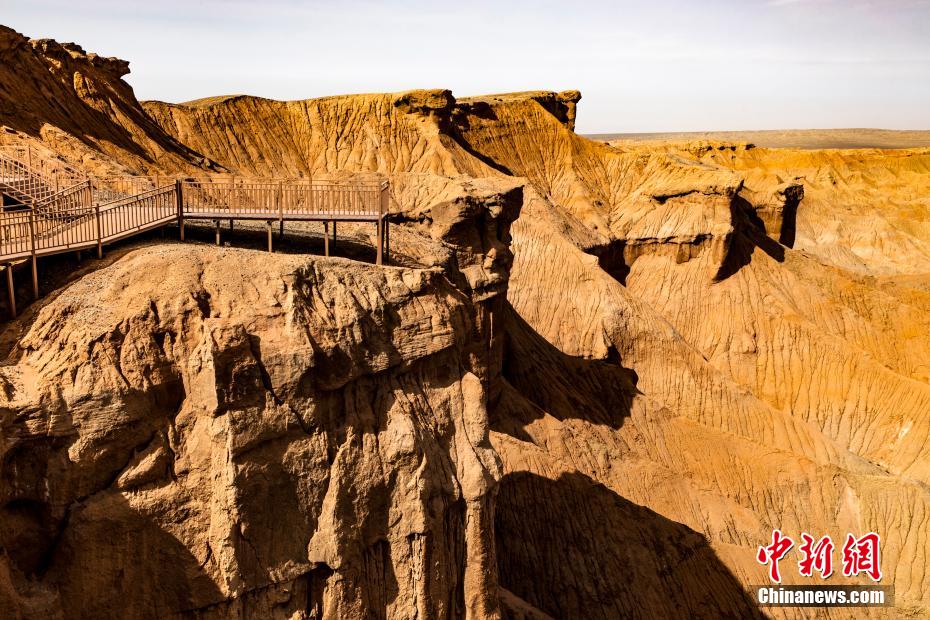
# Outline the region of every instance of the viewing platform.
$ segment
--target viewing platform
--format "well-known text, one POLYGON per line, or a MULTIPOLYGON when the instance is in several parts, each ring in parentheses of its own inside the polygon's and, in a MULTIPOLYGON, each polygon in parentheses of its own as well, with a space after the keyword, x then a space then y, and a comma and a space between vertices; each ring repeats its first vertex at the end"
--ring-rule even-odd
POLYGON ((171 179, 164 177, 117 177, 106 179, 83 178, 70 167, 55 171, 49 162, 38 168, 0 150, 0 191, 19 203, 5 206, 0 214, 0 262, 6 266, 6 277, 11 313, 16 315, 13 264, 27 260, 31 262, 34 297, 39 295, 37 257, 95 248, 100 258, 106 245, 176 223, 183 241, 186 223, 193 220, 213 220, 216 230, 216 243, 220 244, 221 222, 241 220, 266 222, 268 252, 273 251, 272 227, 277 223, 282 233, 286 221, 324 222, 324 254, 329 256, 330 228, 335 241, 337 222, 372 223, 376 228, 376 264, 382 265, 389 252, 389 225, 387 220, 389 185, 385 180, 274 180, 233 178, 171 179), (56 191, 64 179, 71 185, 56 191))

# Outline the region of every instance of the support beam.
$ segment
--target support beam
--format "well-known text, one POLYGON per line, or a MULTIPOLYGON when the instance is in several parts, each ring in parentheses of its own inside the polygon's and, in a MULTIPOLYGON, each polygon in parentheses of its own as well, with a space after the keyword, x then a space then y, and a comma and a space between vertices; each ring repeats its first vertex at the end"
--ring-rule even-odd
POLYGON ((384 257, 386 262, 390 264, 390 237, 389 233, 390 227, 390 223, 388 219, 384 219, 384 235, 385 239, 384 246, 384 257))
POLYGON ((33 291, 34 299, 38 300, 39 296, 38 272, 37 265, 37 258, 34 253, 31 258, 32 273, 33 291))
POLYGON ((271 253, 273 252, 273 248, 272 241, 273 237, 272 232, 272 220, 266 221, 267 228, 267 232, 268 252, 271 253))
POLYGON ((231 218, 229 221, 229 228, 230 232, 232 232, 234 228, 234 220, 231 218))
POLYGON ((330 255, 329 250, 329 222, 325 220, 324 225, 324 254, 327 258, 330 255))
POLYGON ((284 233, 284 221, 285 220, 281 219, 279 221, 280 225, 279 234, 279 239, 283 239, 284 233))
POLYGON ((377 228, 376 241, 377 246, 376 251, 376 264, 380 266, 383 264, 383 239, 384 241, 383 228, 384 224, 383 219, 379 217, 376 223, 377 228))
POLYGON ((221 226, 220 221, 218 218, 215 222, 216 235, 215 233, 216 241, 216 245, 219 246, 221 245, 221 226))
POLYGON ((11 318, 15 318, 17 314, 15 295, 15 290, 13 276, 13 264, 7 264, 5 269, 8 292, 8 298, 11 318))
POLYGON ((332 223, 333 229, 332 246, 334 252, 336 247, 337 233, 337 223, 335 220, 332 223))

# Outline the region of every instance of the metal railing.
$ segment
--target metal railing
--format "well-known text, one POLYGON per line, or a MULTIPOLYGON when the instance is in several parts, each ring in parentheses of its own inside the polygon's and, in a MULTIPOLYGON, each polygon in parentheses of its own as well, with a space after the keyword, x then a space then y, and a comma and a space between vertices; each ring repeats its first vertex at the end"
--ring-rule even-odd
POLYGON ((181 182, 185 215, 196 217, 200 215, 223 217, 227 213, 235 217, 272 217, 280 219, 303 216, 364 217, 372 218, 383 216, 385 207, 381 194, 387 190, 387 183, 379 180, 348 181, 259 181, 236 179, 227 181, 205 180, 186 180, 181 182))
MULTIPOLYGON (((0 260, 10 260, 27 256, 51 254, 70 249, 97 246, 102 249, 102 244, 126 237, 178 218, 175 186, 171 184, 103 205, 92 205, 85 199, 70 201, 67 205, 57 207, 51 218, 36 210, 0 212, 0 260)), ((86 196, 90 185, 80 183, 81 193, 86 196)))
POLYGON ((67 221, 66 212, 73 209, 88 208, 93 205, 91 183, 88 179, 48 196, 34 204, 32 208, 38 216, 46 220, 67 221))
POLYGON ((43 200, 65 188, 72 186, 87 180, 87 174, 56 158, 31 147, 4 145, 0 147, 0 184, 16 198, 27 204, 43 200))
POLYGON ((91 181, 84 181, 50 196, 28 210, 0 212, 0 262, 32 255, 41 255, 110 242, 170 221, 201 217, 206 219, 245 218, 276 220, 311 218, 327 219, 352 218, 381 221, 386 213, 388 186, 386 181, 358 183, 342 182, 241 182, 219 183, 196 181, 179 181, 99 204, 92 199, 94 192, 91 181))
POLYGON ((175 185, 171 184, 146 191, 134 196, 95 207, 98 220, 98 235, 102 243, 126 237, 160 223, 178 219, 176 189, 175 185))
POLYGON ((165 177, 132 176, 119 176, 117 177, 94 177, 92 184, 93 203, 103 204, 137 195, 167 184, 165 177))
POLYGON ((378 259, 381 263, 381 238, 388 201, 388 182, 374 177, 339 180, 286 179, 246 179, 235 177, 193 178, 178 180, 167 177, 127 176, 92 178, 57 158, 30 147, 0 146, 0 190, 18 199, 25 206, 0 211, 0 261, 7 262, 28 256, 38 256, 96 244, 101 252, 103 244, 177 219, 183 235, 184 219, 251 219, 284 220, 353 220, 377 222, 379 232, 378 259))

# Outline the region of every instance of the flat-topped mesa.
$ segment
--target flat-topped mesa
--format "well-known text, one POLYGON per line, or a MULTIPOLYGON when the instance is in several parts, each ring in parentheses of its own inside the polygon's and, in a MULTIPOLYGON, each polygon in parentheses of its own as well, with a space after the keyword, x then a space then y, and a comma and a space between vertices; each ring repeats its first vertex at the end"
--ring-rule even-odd
POLYGON ((248 96, 217 98, 185 104, 169 104, 153 101, 143 103, 148 114, 168 133, 241 174, 257 176, 310 176, 339 171, 392 173, 419 172, 446 175, 494 176, 500 173, 469 153, 450 134, 450 118, 455 101, 449 90, 435 89, 397 93, 346 95, 291 101, 280 101, 248 96), (238 138, 232 142, 228 135, 234 135, 238 138))
POLYGON ((456 100, 457 111, 467 114, 472 113, 479 113, 483 110, 489 110, 494 105, 502 103, 511 103, 523 101, 532 101, 540 105, 549 112, 570 131, 574 131, 577 108, 577 104, 581 98, 581 93, 577 89, 558 92, 552 91, 532 91, 496 94, 460 98, 456 100))

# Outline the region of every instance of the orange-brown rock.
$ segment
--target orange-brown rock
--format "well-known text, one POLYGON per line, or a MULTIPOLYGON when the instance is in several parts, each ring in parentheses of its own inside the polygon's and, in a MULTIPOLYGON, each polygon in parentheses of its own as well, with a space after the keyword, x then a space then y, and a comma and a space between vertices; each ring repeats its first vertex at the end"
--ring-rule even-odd
MULTIPOLYGON (((754 554, 776 527, 790 534, 882 533, 884 583, 896 587, 896 616, 926 616, 930 602, 927 550, 930 470, 930 252, 928 151, 766 149, 720 142, 605 144, 573 133, 578 92, 535 92, 456 99, 446 90, 280 102, 236 95, 178 105, 148 102, 132 114, 106 116, 112 128, 153 124, 178 143, 239 174, 285 177, 377 172, 391 179, 392 244, 402 268, 296 256, 263 258, 258 280, 249 251, 150 244, 63 288, 35 316, 4 365, 0 431, 3 441, 1 601, 7 614, 105 616, 123 608, 208 617, 749 617, 761 615, 746 587, 767 580, 754 554), (127 594, 88 597, 93 588, 116 591, 121 584, 127 594)), ((765 610, 783 617, 847 617, 841 610, 765 610)), ((106 151, 131 168, 129 149, 106 151)), ((109 74, 114 93, 128 87, 109 74)))
POLYGON ((5 26, 0 26, 0 125, 5 131, 0 133, 0 142, 30 143, 30 139, 39 139, 73 163, 99 175, 168 172, 200 172, 222 169, 164 132, 142 109, 130 86, 120 78, 129 73, 129 63, 123 60, 98 56, 73 43, 59 43, 51 39, 31 40, 5 26))

